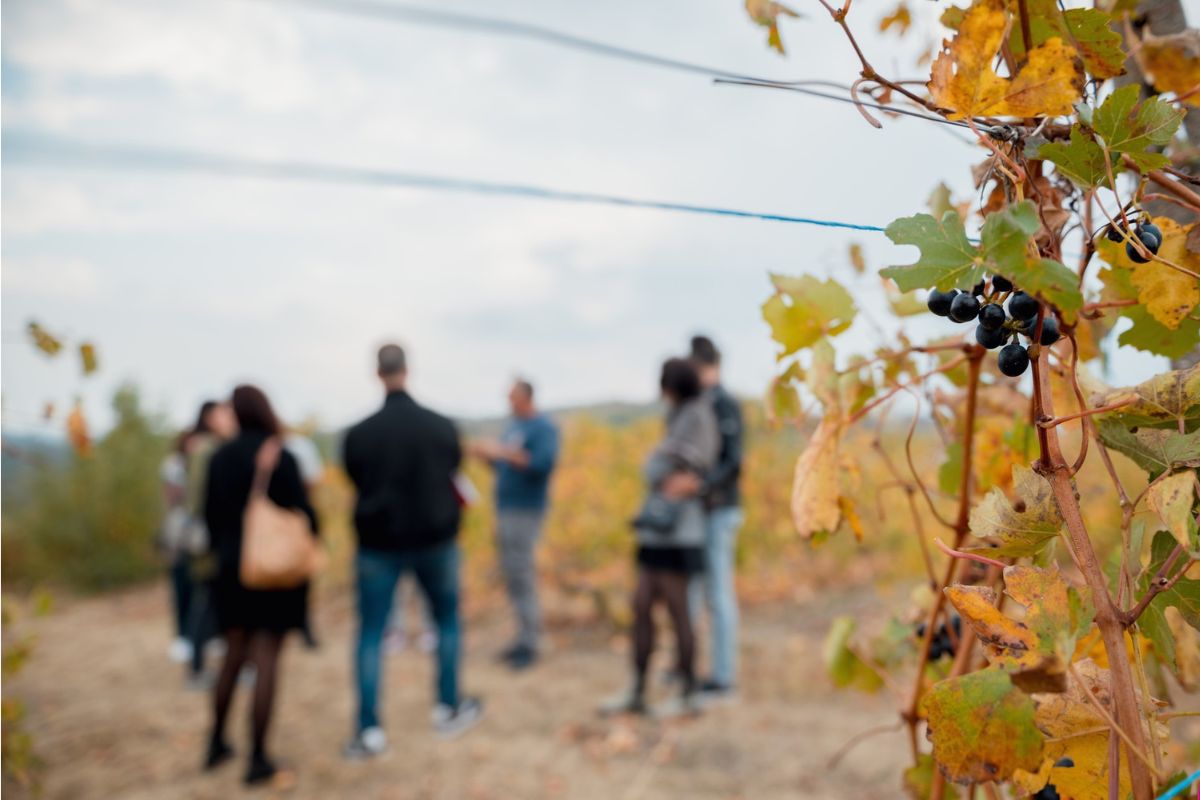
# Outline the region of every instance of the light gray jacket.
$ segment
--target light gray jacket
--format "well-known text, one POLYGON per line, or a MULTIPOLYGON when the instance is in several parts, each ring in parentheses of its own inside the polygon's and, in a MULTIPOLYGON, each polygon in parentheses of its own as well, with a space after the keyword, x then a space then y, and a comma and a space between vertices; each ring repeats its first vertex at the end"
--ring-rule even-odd
MULTIPOLYGON (((666 435, 649 456, 643 468, 648 493, 657 493, 662 482, 668 475, 678 471, 690 471, 702 476, 710 471, 718 459, 720 448, 720 434, 712 404, 703 396, 686 402, 670 411, 667 417, 666 435)), ((644 547, 686 548, 703 546, 705 539, 705 512, 702 500, 697 497, 681 501, 674 530, 669 532, 640 527, 636 528, 638 544, 644 547)))

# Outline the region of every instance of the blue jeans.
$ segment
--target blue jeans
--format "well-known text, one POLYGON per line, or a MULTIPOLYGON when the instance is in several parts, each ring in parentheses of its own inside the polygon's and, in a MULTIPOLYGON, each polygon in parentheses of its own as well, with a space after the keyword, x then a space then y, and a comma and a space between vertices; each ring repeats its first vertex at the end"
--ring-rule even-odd
POLYGON ((360 624, 356 655, 356 672, 359 696, 358 731, 380 725, 377 711, 382 669, 382 641, 391 610, 397 583, 404 573, 412 571, 424 594, 438 632, 436 691, 439 702, 453 707, 458 705, 458 669, 460 644, 459 607, 459 550, 453 541, 424 549, 409 551, 388 551, 360 549, 356 558, 358 609, 360 624))
POLYGON ((738 506, 713 509, 707 516, 705 553, 706 569, 692 584, 692 612, 696 614, 701 606, 701 592, 709 610, 711 633, 711 679, 724 686, 735 686, 737 674, 739 613, 735 583, 735 559, 737 534, 743 519, 743 512, 738 506))

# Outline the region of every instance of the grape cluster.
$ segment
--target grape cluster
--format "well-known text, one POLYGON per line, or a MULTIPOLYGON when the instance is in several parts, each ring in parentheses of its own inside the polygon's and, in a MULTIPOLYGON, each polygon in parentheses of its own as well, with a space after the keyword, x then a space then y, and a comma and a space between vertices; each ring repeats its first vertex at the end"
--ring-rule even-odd
MULTIPOLYGON (((950 636, 945 623, 940 623, 931 641, 929 655, 929 661, 936 661, 945 656, 953 657, 955 653, 954 642, 961 638, 961 618, 953 615, 951 622, 954 632, 954 640, 950 636)), ((916 626, 916 635, 918 639, 923 639, 927 626, 922 622, 916 626)))
MULTIPOLYGON (((1026 372, 1029 362, 1028 350, 1018 342, 1018 333, 1031 341, 1041 304, 1032 296, 1016 289, 1011 281, 999 275, 993 275, 989 284, 982 280, 969 292, 931 290, 927 302, 928 309, 936 315, 947 317, 958 324, 978 320, 975 332, 976 342, 988 349, 1001 348, 998 357, 998 367, 1003 374, 1016 378, 1026 372), (1007 300, 1007 313, 1003 304, 1007 300)), ((1056 317, 1048 313, 1043 316, 1040 344, 1051 345, 1061 337, 1056 317)))
POLYGON ((1135 263, 1146 263, 1151 260, 1143 255, 1135 246, 1133 241, 1134 237, 1151 253, 1157 255, 1162 242, 1162 233, 1160 229, 1146 218, 1136 224, 1128 236, 1117 225, 1109 225, 1106 231, 1106 236, 1110 241, 1119 242, 1125 241, 1126 256, 1135 263))

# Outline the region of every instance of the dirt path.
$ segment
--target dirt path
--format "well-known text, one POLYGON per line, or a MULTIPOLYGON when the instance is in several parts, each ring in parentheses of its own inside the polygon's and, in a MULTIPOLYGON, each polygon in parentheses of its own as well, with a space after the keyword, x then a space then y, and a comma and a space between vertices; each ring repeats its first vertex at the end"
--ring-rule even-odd
MULTIPOLYGON (((826 767, 831 754, 855 734, 896 719, 888 697, 832 691, 820 664, 820 644, 828 619, 843 606, 881 604, 867 589, 822 603, 754 608, 745 615, 743 692, 739 704, 712 710, 699 720, 667 724, 623 719, 601 720, 593 713, 597 700, 621 685, 625 671, 624 644, 597 627, 560 629, 552 633, 554 650, 536 670, 515 676, 490 661, 508 629, 501 615, 470 620, 464 686, 486 698, 488 715, 480 727, 455 742, 439 742, 429 731, 430 666, 427 657, 410 651, 388 658, 384 719, 393 742, 389 755, 370 763, 346 763, 338 753, 350 727, 350 612, 345 600, 327 600, 317 618, 323 646, 313 653, 289 642, 272 741, 277 757, 298 768, 298 783, 288 792, 260 791, 257 796, 416 800, 514 798, 895 798, 906 749, 900 733, 874 737, 859 745, 834 771, 826 767)), ((73 604, 38 622, 35 656, 13 686, 30 704, 29 730, 45 764, 43 798, 227 798, 241 795, 240 762, 211 775, 198 770, 205 733, 208 695, 182 690, 180 671, 165 661, 167 590, 160 586, 73 604)), ((245 714, 240 699, 232 735, 244 753, 245 714)))

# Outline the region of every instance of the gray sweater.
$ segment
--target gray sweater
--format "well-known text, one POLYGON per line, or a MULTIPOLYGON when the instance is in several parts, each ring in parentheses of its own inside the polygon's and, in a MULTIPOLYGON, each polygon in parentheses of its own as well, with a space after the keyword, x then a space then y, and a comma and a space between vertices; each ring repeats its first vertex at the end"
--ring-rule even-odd
MULTIPOLYGON (((712 405, 706 398, 700 397, 686 402, 670 411, 667 417, 666 435, 649 456, 643 468, 648 493, 657 493, 663 480, 673 472, 688 471, 704 477, 718 460, 721 441, 716 418, 712 405)), ((703 546, 705 539, 705 511, 701 498, 695 497, 680 501, 677 520, 673 531, 666 532, 642 527, 636 528, 638 545, 645 547, 666 548, 686 548, 703 546)))

